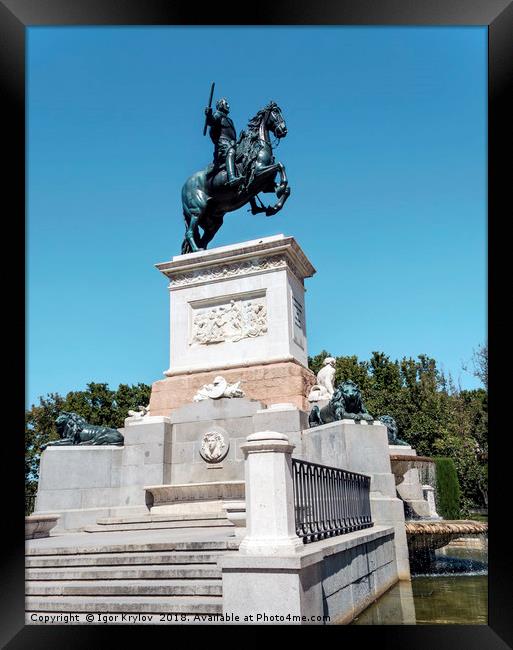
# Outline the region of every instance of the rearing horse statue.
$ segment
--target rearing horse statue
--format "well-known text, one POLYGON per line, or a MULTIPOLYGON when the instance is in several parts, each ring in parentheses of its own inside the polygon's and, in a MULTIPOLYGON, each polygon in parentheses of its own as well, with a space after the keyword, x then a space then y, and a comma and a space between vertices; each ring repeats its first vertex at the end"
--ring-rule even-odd
POLYGON ((241 132, 237 143, 235 160, 238 174, 244 178, 238 187, 227 186, 227 174, 225 166, 216 167, 211 163, 206 168, 195 173, 187 179, 182 189, 182 203, 186 229, 182 249, 182 254, 204 250, 222 225, 225 214, 238 209, 249 202, 252 214, 264 213, 270 216, 280 211, 291 192, 282 162, 275 162, 269 134, 273 133, 278 140, 286 136, 287 128, 279 106, 272 100, 248 122, 247 129, 241 132), (258 205, 256 201, 259 192, 275 193, 278 200, 271 206, 258 205), (280 177, 279 183, 275 182, 277 173, 280 177), (200 236, 199 227, 204 232, 200 236))

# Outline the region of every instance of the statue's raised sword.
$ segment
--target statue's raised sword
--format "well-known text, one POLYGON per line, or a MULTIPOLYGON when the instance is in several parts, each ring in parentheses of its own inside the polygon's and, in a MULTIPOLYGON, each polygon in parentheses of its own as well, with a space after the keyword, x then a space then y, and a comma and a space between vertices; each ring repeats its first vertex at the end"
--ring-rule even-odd
MULTIPOLYGON (((208 104, 208 108, 211 108, 215 84, 215 82, 212 82, 211 87, 209 100, 208 104)), ((203 136, 205 136, 207 131, 208 121, 208 119, 206 115, 205 120, 203 132, 203 136)))

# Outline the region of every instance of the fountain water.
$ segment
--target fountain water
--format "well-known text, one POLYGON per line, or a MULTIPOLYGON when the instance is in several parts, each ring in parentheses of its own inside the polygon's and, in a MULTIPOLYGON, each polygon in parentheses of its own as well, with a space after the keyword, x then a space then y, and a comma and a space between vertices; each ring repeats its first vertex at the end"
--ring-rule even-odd
MULTIPOLYGON (((430 457, 417 456, 414 449, 402 447, 401 454, 391 453, 390 457, 392 470, 395 476, 398 495, 404 501, 406 516, 406 529, 410 560, 410 568, 414 574, 463 572, 468 569, 475 570, 475 566, 464 562, 461 558, 452 558, 435 553, 436 550, 445 547, 453 540, 467 536, 485 536, 487 532, 487 524, 481 522, 462 520, 443 520, 438 514, 436 508, 436 462, 430 457)), ((480 561, 479 565, 482 571, 485 565, 480 561)), ((395 448, 391 446, 391 452, 395 452, 395 448)))

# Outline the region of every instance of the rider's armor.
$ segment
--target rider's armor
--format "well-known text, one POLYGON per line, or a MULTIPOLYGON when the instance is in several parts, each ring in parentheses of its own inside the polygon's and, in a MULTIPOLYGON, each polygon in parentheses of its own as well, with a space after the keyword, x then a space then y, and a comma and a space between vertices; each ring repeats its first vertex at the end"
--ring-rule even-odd
POLYGON ((229 109, 226 101, 220 100, 216 104, 217 110, 214 112, 208 109, 206 115, 207 119, 207 123, 210 127, 210 136, 215 147, 214 152, 214 166, 218 168, 225 162, 226 166, 228 184, 236 184, 241 178, 236 176, 235 167, 235 158, 236 130, 232 119, 227 114, 229 109))

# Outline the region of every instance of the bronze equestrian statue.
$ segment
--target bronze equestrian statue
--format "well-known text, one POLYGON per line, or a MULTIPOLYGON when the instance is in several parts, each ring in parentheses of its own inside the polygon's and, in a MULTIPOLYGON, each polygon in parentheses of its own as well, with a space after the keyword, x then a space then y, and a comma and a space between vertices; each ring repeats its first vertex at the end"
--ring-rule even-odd
POLYGON ((204 250, 222 225, 225 213, 237 210, 249 202, 252 214, 265 213, 267 217, 276 214, 282 207, 291 193, 283 163, 275 161, 270 137, 271 132, 279 141, 287 135, 287 128, 279 106, 272 100, 252 118, 235 143, 236 132, 233 122, 228 116, 229 103, 223 98, 216 103, 216 112, 212 113, 210 106, 205 109, 206 119, 205 127, 210 125, 210 135, 215 145, 214 162, 189 177, 182 188, 182 203, 186 229, 182 249, 182 254, 204 250), (264 206, 257 196, 260 192, 277 194, 276 205, 264 206), (279 173, 279 183, 275 180, 279 173))
POLYGON ((216 111, 214 114, 210 106, 205 109, 206 119, 207 126, 210 126, 210 136, 215 146, 214 153, 214 168, 218 170, 225 164, 227 175, 227 185, 230 187, 234 186, 243 178, 236 176, 235 170, 235 161, 236 131, 232 119, 228 117, 229 109, 229 104, 225 97, 216 102, 216 111))

